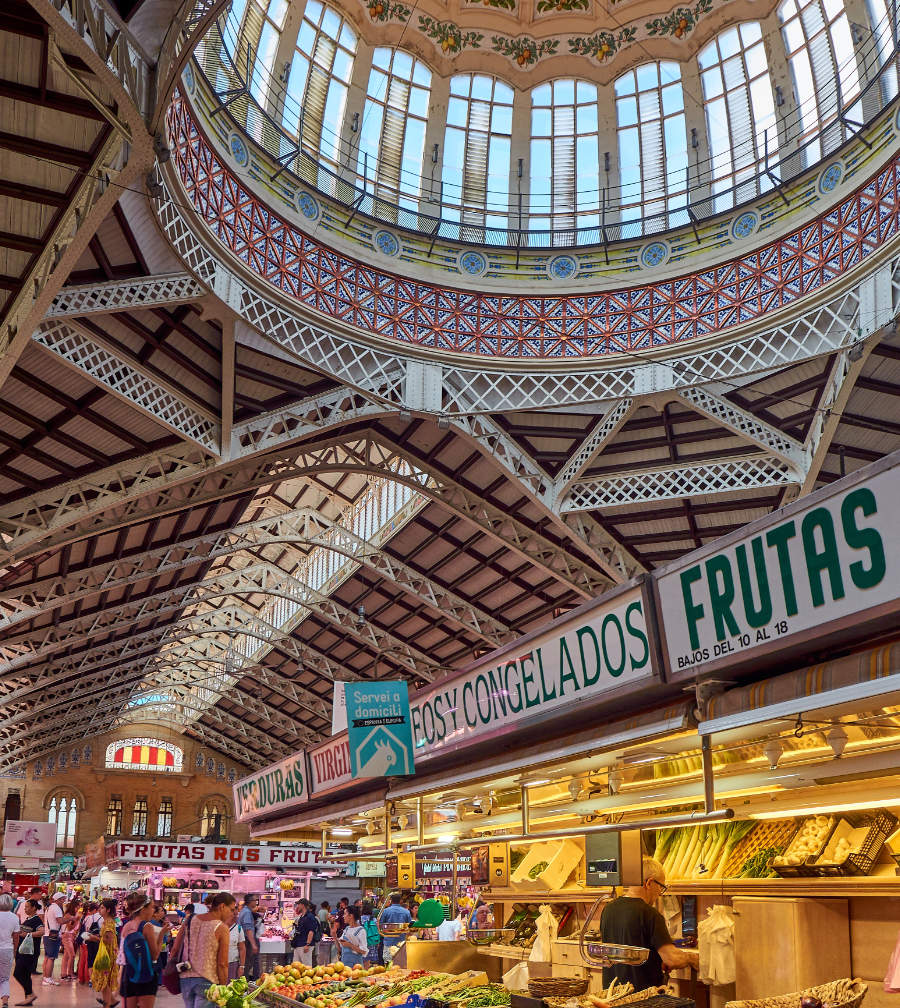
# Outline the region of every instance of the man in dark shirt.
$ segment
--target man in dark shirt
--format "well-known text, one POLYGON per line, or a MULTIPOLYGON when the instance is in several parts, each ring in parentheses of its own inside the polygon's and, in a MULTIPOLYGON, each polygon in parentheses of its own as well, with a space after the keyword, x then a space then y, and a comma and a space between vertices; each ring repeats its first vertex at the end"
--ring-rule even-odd
POLYGON ((653 859, 643 858, 644 885, 628 887, 622 896, 607 904, 601 915, 600 927, 603 943, 637 946, 650 949, 650 953, 646 963, 639 965, 616 964, 603 968, 603 983, 606 988, 614 980, 632 983, 636 992, 664 984, 663 965, 669 970, 689 966, 698 968, 698 953, 675 947, 662 916, 654 905, 666 889, 664 868, 653 859))

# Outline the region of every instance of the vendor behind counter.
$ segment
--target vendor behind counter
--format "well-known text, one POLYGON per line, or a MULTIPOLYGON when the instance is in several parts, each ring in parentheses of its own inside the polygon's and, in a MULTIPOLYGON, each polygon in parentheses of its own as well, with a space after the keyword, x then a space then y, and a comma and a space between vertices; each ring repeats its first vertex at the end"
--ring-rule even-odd
POLYGON ((636 992, 664 984, 663 967, 673 969, 685 967, 698 968, 699 957, 697 952, 679 948, 674 944, 661 913, 656 908, 655 904, 666 891, 665 872, 661 864, 650 858, 643 858, 643 885, 626 888, 623 894, 606 905, 601 914, 600 929, 603 943, 636 946, 649 949, 650 953, 646 963, 639 965, 617 964, 603 968, 603 985, 607 988, 613 980, 632 983, 636 992))

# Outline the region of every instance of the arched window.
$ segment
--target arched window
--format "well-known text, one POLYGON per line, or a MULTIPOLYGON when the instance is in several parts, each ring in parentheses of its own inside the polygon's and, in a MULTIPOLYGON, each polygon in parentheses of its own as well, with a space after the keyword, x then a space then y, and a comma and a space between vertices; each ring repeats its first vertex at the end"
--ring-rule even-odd
MULTIPOLYGON (((341 130, 357 44, 357 37, 347 22, 333 9, 316 0, 308 0, 304 11, 287 85, 287 92, 282 118, 285 129, 298 137, 302 128, 303 149, 313 154, 319 154, 334 168, 338 168, 341 130)), ((302 160, 299 165, 302 174, 304 166, 302 160)), ((308 180, 316 185, 317 179, 308 180)))
POLYGON ((773 94, 760 24, 751 22, 727 28, 702 49, 698 56, 702 84, 711 162, 713 195, 716 212, 724 210, 758 194, 756 178, 762 177, 760 190, 769 189, 773 183, 760 170, 760 164, 777 165, 778 138, 773 94), (741 188, 741 182, 747 182, 746 191, 741 188))
MULTIPOLYGON (((615 81, 616 109, 621 192, 622 220, 628 221, 659 214, 660 227, 674 227, 687 223, 686 206, 687 172, 687 141, 680 67, 676 62, 663 61, 644 64, 624 74, 615 81)), ((628 229, 623 228, 623 237, 629 236, 628 229)))
POLYGON ((843 109, 852 118, 859 119, 859 112, 849 107, 859 94, 860 83, 849 22, 841 0, 783 0, 778 9, 786 49, 793 79, 802 132, 801 143, 805 143, 804 163, 809 166, 839 146, 843 140, 843 129, 837 118, 843 109))
POLYGON ((128 738, 115 741, 106 748, 105 766, 109 769, 147 770, 159 772, 181 772, 183 764, 183 749, 165 740, 149 738, 128 738))
POLYGON ((444 218, 463 223, 504 228, 508 226, 510 151, 512 124, 513 91, 510 86, 489 76, 477 74, 460 74, 451 78, 443 152, 442 174, 444 218))
POLYGON ((107 818, 106 833, 110 836, 118 836, 122 833, 123 815, 123 805, 121 795, 111 795, 108 802, 107 809, 107 818))
POLYGON ((132 835, 136 837, 145 837, 148 833, 148 827, 149 809, 147 796, 137 796, 134 803, 132 817, 132 835))
MULTIPOLYGON (((887 0, 866 0, 866 8, 877 49, 878 65, 883 68, 881 75, 882 98, 885 103, 896 97, 898 92, 897 69, 896 65, 891 59, 894 50, 893 33, 887 0)), ((893 0, 891 0, 890 7, 891 11, 895 10, 893 0)), ((866 60, 871 64, 871 55, 866 60)))
POLYGON ((252 65, 250 92, 262 108, 266 108, 275 95, 279 70, 274 64, 279 40, 288 7, 287 0, 248 0, 243 36, 248 46, 252 65))
POLYGON ((48 821, 56 824, 56 848, 74 849, 77 824, 78 806, 77 798, 70 794, 60 794, 52 797, 48 809, 48 821))
POLYGON ((365 175, 370 183, 375 180, 375 195, 390 202, 396 201, 404 209, 417 214, 422 171, 426 123, 430 98, 431 73, 423 63, 401 50, 379 47, 374 50, 363 117, 359 129, 358 173, 361 179, 365 175))
POLYGON ((560 79, 534 88, 532 92, 529 204, 529 228, 534 231, 577 227, 597 227, 599 223, 599 177, 598 93, 596 84, 575 79, 560 79))
POLYGON ((205 838, 217 839, 226 837, 228 832, 229 820, 228 808, 224 798, 212 797, 203 801, 200 817, 200 835, 205 838))
POLYGON ((157 837, 169 837, 172 832, 174 809, 174 805, 173 800, 169 797, 163 797, 160 802, 158 813, 157 832, 157 837))

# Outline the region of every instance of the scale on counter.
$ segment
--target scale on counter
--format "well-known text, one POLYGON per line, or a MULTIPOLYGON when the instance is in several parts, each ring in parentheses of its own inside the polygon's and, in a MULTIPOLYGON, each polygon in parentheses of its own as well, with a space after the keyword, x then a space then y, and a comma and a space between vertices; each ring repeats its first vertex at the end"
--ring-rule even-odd
MULTIPOLYGON (((641 885, 643 881, 641 835, 640 830, 628 830, 620 832, 586 834, 585 841, 586 881, 588 886, 605 887, 641 885)), ((649 948, 603 942, 599 927, 601 907, 611 899, 611 895, 601 895, 592 906, 580 931, 580 949, 583 960, 592 965, 607 966, 616 964, 641 965, 649 958, 649 948)))

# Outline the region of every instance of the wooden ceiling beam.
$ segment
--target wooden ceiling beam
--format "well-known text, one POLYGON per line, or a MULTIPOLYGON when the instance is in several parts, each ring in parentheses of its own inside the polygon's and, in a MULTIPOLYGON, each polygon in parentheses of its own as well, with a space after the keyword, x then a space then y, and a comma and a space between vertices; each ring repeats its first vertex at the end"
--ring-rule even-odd
POLYGON ((100 122, 105 121, 101 112, 87 100, 59 92, 47 90, 0 78, 0 97, 19 102, 43 107, 78 117, 100 122))
POLYGON ((0 179, 0 196, 21 200, 41 205, 60 207, 66 203, 66 197, 64 193, 11 181, 0 179))
POLYGON ((68 147, 0 131, 0 147, 15 153, 61 163, 84 169, 89 169, 93 161, 93 157, 90 151, 81 151, 68 147))

